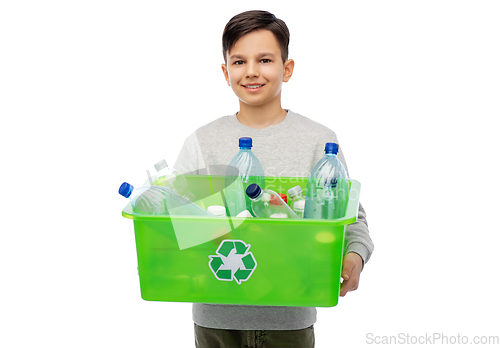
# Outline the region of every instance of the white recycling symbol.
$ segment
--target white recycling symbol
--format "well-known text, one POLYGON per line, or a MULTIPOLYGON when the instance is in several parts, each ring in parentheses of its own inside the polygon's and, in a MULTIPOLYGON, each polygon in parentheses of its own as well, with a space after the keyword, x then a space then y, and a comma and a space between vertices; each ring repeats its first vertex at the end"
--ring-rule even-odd
POLYGON ((249 253, 250 245, 241 240, 223 240, 220 244, 216 251, 216 255, 210 255, 209 267, 217 279, 223 281, 231 281, 234 279, 239 285, 243 281, 247 281, 251 276, 256 268, 257 263, 251 251, 249 253))

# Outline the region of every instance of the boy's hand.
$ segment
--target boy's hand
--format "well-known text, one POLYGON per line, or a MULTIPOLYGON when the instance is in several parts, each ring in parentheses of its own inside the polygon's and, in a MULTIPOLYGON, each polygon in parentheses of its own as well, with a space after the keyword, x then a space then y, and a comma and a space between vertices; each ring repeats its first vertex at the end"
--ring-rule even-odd
POLYGON ((343 297, 347 292, 356 290, 358 287, 360 275, 362 268, 362 259, 357 253, 351 252, 345 255, 343 262, 343 267, 341 275, 343 279, 340 292, 340 296, 343 297))

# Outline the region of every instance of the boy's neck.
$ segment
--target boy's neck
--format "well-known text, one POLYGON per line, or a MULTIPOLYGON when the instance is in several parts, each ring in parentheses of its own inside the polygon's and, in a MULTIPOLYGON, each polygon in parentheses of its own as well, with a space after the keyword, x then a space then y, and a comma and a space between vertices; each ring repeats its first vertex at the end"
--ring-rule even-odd
POLYGON ((240 102, 240 110, 236 116, 239 122, 248 127, 258 129, 262 129, 274 125, 281 123, 286 117, 287 111, 283 109, 280 105, 272 107, 268 106, 250 106, 246 104, 240 102))

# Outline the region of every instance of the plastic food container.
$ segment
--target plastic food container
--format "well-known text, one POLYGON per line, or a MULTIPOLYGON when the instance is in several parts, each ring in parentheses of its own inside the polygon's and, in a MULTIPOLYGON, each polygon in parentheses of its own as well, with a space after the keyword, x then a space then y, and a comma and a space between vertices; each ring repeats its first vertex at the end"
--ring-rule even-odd
MULTIPOLYGON (((332 220, 202 217, 184 216, 180 217, 141 215, 133 212, 129 203, 123 211, 122 216, 133 220, 136 242, 141 294, 143 300, 156 301, 189 302, 248 305, 333 307, 339 302, 340 278, 344 247, 344 232, 347 225, 356 221, 358 210, 360 183, 350 179, 349 198, 346 215, 341 219, 332 220)), ((214 205, 224 205, 223 193, 224 176, 186 175, 190 192, 196 196, 196 203, 204 208, 214 205)), ((266 177, 266 187, 279 193, 286 193, 289 188, 300 185, 305 193, 307 178, 266 177)))

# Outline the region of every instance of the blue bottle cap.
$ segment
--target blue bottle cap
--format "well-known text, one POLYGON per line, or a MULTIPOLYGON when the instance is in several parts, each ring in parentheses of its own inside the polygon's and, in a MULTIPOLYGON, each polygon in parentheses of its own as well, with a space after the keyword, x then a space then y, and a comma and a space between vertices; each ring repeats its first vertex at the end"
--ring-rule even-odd
POLYGON ((336 143, 326 143, 325 146, 325 153, 330 153, 337 154, 338 152, 338 144, 336 143))
POLYGON ((252 138, 250 137, 243 137, 239 138, 239 147, 242 148, 251 148, 252 146, 252 138))
POLYGON ((246 194, 247 194, 249 198, 254 199, 259 196, 262 190, 261 189, 257 184, 253 183, 254 184, 249 185, 246 190, 246 194))
POLYGON ((134 186, 126 182, 123 182, 119 189, 119 194, 127 198, 130 196, 134 188, 134 186))

